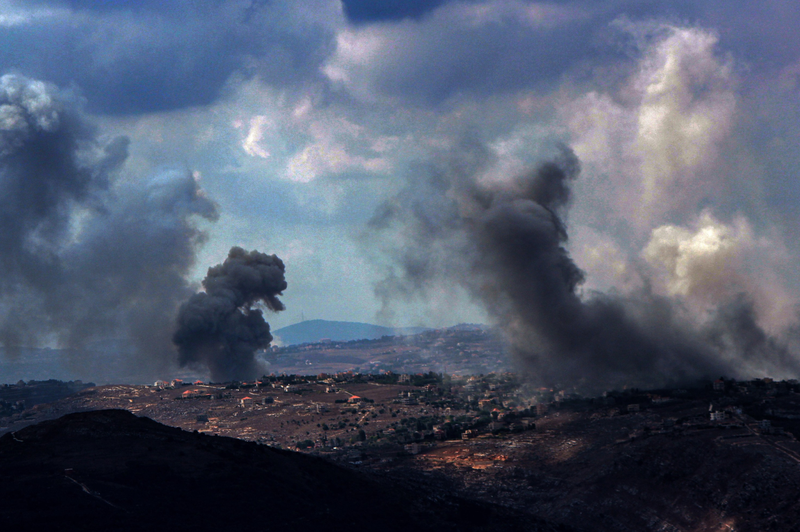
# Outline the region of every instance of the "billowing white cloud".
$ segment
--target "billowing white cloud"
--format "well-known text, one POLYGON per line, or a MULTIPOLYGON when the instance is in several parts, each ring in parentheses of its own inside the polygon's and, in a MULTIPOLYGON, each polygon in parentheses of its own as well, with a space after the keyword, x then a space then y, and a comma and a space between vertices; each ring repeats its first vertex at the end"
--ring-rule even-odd
POLYGON ((752 303, 757 324, 776 335, 796 322, 797 292, 787 276, 790 252, 773 220, 751 217, 764 209, 757 194, 760 178, 752 162, 758 155, 744 141, 739 90, 742 72, 732 56, 720 49, 718 36, 709 29, 623 22, 614 25, 636 37, 637 63, 628 75, 605 91, 593 89, 577 96, 564 96, 556 127, 563 127, 584 167, 584 180, 578 187, 573 238, 570 247, 578 264, 587 271, 587 287, 627 291, 638 289, 643 281, 659 294, 680 302, 700 322, 715 317, 718 309, 743 296, 752 303))
POLYGON ((751 226, 743 219, 739 219, 731 226, 723 224, 715 219, 708 213, 704 213, 694 230, 671 225, 661 226, 653 230, 651 238, 644 250, 644 257, 651 264, 662 270, 665 275, 663 279, 668 294, 694 298, 707 303, 711 303, 727 298, 744 289, 747 276, 743 270, 745 265, 744 255, 753 252, 756 245, 751 226))
POLYGON ((638 122, 637 143, 640 151, 645 205, 656 212, 686 206, 696 207, 697 197, 720 192, 718 180, 725 180, 725 175, 715 175, 713 171, 721 146, 731 133, 736 105, 731 61, 720 58, 716 51, 717 37, 709 32, 696 29, 668 28, 669 35, 656 45, 647 56, 634 85, 643 96, 637 114, 638 122))
POLYGON ((252 118, 250 122, 250 126, 247 135, 242 144, 243 148, 247 154, 255 157, 268 158, 270 154, 267 148, 261 144, 264 137, 265 129, 272 125, 267 116, 259 115, 252 118))
POLYGON ((614 93, 589 92, 574 99, 564 106, 562 117, 580 158, 596 178, 593 184, 603 200, 613 205, 614 216, 625 216, 628 223, 642 231, 672 216, 693 213, 705 202, 724 193, 729 185, 730 176, 720 169, 719 160, 731 146, 736 117, 735 81, 731 59, 722 57, 717 48, 717 36, 701 28, 658 27, 642 41, 644 48, 635 73, 614 93))
POLYGON ((654 268, 653 279, 665 294, 680 297, 700 311, 712 309, 716 305, 730 300, 743 293, 753 300, 761 324, 775 333, 796 321, 797 294, 782 281, 780 273, 786 266, 786 251, 779 243, 756 235, 750 223, 742 217, 736 218, 729 224, 722 223, 705 211, 691 228, 672 225, 666 225, 655 228, 643 252, 644 259, 654 268))

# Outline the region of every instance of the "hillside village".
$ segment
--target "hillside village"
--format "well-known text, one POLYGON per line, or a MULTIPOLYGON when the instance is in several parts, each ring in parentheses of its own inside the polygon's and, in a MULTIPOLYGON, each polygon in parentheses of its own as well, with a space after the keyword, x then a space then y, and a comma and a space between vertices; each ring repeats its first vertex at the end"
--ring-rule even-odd
MULTIPOLYGON (((120 408, 187 431, 238 438, 263 445, 326 457, 346 466, 388 476, 418 491, 435 489, 524 511, 580 530, 586 519, 604 519, 607 530, 718 530, 721 523, 739 523, 729 530, 787 529, 787 523, 800 515, 795 495, 800 486, 800 383, 794 381, 716 379, 692 388, 646 391, 633 389, 610 391, 598 397, 583 397, 565 391, 529 387, 511 372, 458 377, 434 372, 416 374, 387 372, 370 374, 350 371, 310 376, 269 374, 254 382, 214 384, 205 382, 160 381, 147 385, 114 385, 89 387, 55 401, 2 411, 0 434, 19 431, 26 426, 77 411, 120 408)), ((27 387, 42 388, 41 382, 0 386, 0 400, 27 387)))
MULTIPOLYGON (((652 391, 627 390, 606 392, 602 397, 585 398, 573 393, 529 386, 511 372, 464 377, 434 373, 398 374, 390 372, 367 374, 350 371, 312 376, 288 375, 266 375, 254 382, 217 384, 200 382, 158 381, 149 386, 121 385, 86 387, 83 383, 33 382, 0 387, 0 433, 24 424, 74 411, 105 408, 122 408, 187 430, 231 436, 283 448, 326 454, 349 448, 369 449, 380 455, 395 455, 404 451, 414 454, 439 442, 527 432, 555 417, 567 415, 636 419, 627 437, 634 438, 658 434, 722 428, 742 432, 742 437, 757 433, 790 439, 800 431, 800 385, 796 380, 777 382, 767 379, 740 382, 720 379, 701 388, 652 391), (27 409, 24 402, 13 398, 27 396, 38 403, 27 409), (49 395, 42 390, 53 388, 49 395)), ((783 444, 789 454, 799 452, 789 440, 783 444)))
POLYGON ((448 493, 529 513, 579 531, 592 521, 602 530, 784 530, 800 518, 796 494, 800 487, 800 387, 798 380, 777 381, 767 378, 740 381, 723 378, 662 390, 616 389, 589 398, 569 389, 535 387, 520 374, 492 368, 503 367, 502 346, 491 334, 478 328, 428 332, 412 337, 350 342, 327 341, 273 349, 264 355, 271 361, 268 373, 251 382, 213 383, 196 379, 169 378, 144 385, 95 385, 78 381, 24 381, 0 386, 0 436, 68 413, 105 409, 122 409, 192 433, 231 437, 264 446, 314 455, 397 482, 421 493, 448 493))

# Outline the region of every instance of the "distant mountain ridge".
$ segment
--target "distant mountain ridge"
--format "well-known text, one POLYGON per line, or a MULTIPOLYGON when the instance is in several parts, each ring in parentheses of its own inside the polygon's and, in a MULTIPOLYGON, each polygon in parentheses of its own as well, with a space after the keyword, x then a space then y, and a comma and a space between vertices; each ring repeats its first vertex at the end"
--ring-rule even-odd
POLYGON ((380 338, 384 336, 401 336, 418 334, 431 329, 422 327, 413 327, 395 328, 356 322, 329 321, 329 320, 316 319, 308 320, 272 331, 273 336, 285 345, 319 342, 323 339, 329 339, 333 341, 345 341, 380 338))

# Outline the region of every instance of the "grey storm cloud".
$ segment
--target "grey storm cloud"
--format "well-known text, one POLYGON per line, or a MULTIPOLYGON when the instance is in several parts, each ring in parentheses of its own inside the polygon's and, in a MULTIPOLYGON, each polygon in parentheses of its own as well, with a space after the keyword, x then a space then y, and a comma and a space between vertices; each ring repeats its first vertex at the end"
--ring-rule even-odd
POLYGON ((546 90, 553 89, 562 78, 586 68, 588 64, 607 65, 626 58, 619 48, 596 46, 608 31, 608 27, 592 17, 578 17, 533 27, 516 13, 499 13, 496 20, 464 24, 462 19, 471 16, 457 12, 464 4, 451 9, 444 8, 416 23, 391 26, 358 26, 327 61, 325 69, 332 81, 339 82, 352 93, 393 98, 406 103, 424 106, 437 106, 451 99, 468 95, 487 97, 510 93, 527 88, 546 90), (361 58, 362 54, 375 58, 366 63, 361 58))
POLYGON ((245 78, 256 77, 281 87, 301 84, 319 77, 318 68, 329 48, 332 36, 328 30, 312 21, 306 24, 298 21, 289 2, 218 2, 80 2, 64 0, 19 3, 20 22, 0 30, 0 71, 14 70, 64 86, 75 85, 83 92, 92 111, 120 115, 146 113, 206 105, 215 102, 233 73, 245 78))
POLYGON ((596 391, 620 384, 651 386, 722 374, 740 375, 749 362, 767 362, 785 367, 798 367, 784 347, 757 326, 752 303, 743 294, 719 306, 715 317, 703 326, 693 325, 673 300, 653 294, 647 287, 626 296, 580 292, 584 276, 565 249, 568 236, 565 220, 571 197, 571 186, 581 171, 577 157, 566 147, 550 161, 498 183, 487 184, 479 178, 491 155, 479 142, 467 142, 449 156, 449 163, 418 169, 409 186, 378 210, 371 224, 373 242, 390 241, 393 249, 386 251, 395 263, 376 291, 387 306, 410 294, 422 296, 440 283, 454 283, 466 289, 484 308, 505 334, 515 360, 539 382, 550 385, 576 385, 596 391))
POLYGON ((80 350, 110 340, 120 340, 130 354, 128 367, 103 368, 102 374, 130 379, 149 378, 174 365, 175 352, 171 340, 177 308, 192 292, 186 277, 194 262, 196 248, 205 238, 194 222, 197 218, 217 219, 217 206, 207 198, 191 173, 183 170, 163 170, 148 178, 120 180, 120 172, 127 158, 128 140, 123 137, 102 140, 84 116, 74 97, 48 84, 13 74, 0 77, 0 267, 0 340, 8 353, 20 346, 50 344, 80 350))
POLYGON ((429 13, 447 1, 445 0, 385 0, 381 1, 367 0, 342 0, 343 10, 349 21, 355 24, 403 20, 407 18, 418 19, 429 13))
POLYGON ((732 8, 721 2, 644 2, 628 0, 602 3, 579 1, 553 3, 389 0, 381 2, 317 0, 310 8, 306 3, 237 0, 154 2, 79 0, 9 1, 22 16, 18 22, 4 26, 0 36, 0 72, 13 69, 66 86, 74 83, 84 91, 92 110, 112 114, 135 114, 206 105, 218 100, 230 80, 257 78, 282 89, 325 85, 321 67, 332 65, 342 68, 374 93, 421 105, 435 105, 465 94, 484 97, 526 89, 550 90, 566 79, 590 83, 603 77, 604 68, 614 71, 629 58, 629 51, 608 25, 623 15, 633 20, 701 20, 718 29, 723 46, 753 60, 749 66, 755 73, 771 66, 761 58, 781 54, 786 62, 799 41, 794 30, 800 16, 783 2, 732 8), (364 66, 362 58, 337 56, 337 38, 350 27, 365 32, 366 45, 376 34, 390 35, 385 47, 364 66), (762 29, 768 24, 772 30, 766 37, 762 29))
POLYGON ((259 367, 255 357, 255 351, 268 347, 273 337, 260 309, 252 307, 257 303, 261 303, 274 312, 284 310, 284 305, 278 298, 287 287, 284 263, 276 256, 253 251, 248 252, 238 247, 233 247, 222 264, 210 268, 203 282, 204 292, 197 293, 181 306, 177 320, 177 328, 173 339, 179 350, 179 363, 184 366, 201 366, 210 369, 212 381, 250 380, 258 377, 259 367))
POLYGON ((795 61, 800 39, 793 30, 800 21, 800 14, 786 2, 773 2, 760 6, 739 6, 735 9, 725 2, 662 2, 622 0, 600 3, 579 0, 547 3, 528 1, 454 1, 421 3, 409 1, 364 2, 353 0, 344 2, 344 13, 355 27, 326 63, 326 70, 333 81, 339 82, 353 94, 383 97, 409 105, 437 107, 466 98, 486 98, 528 90, 546 94, 568 82, 572 87, 586 85, 596 89, 619 79, 619 73, 634 67, 635 39, 614 30, 614 22, 648 23, 654 21, 683 24, 699 21, 718 32, 721 45, 746 61, 750 79, 758 83, 789 62, 795 61), (764 32, 775 23, 775 32, 764 32), (765 57, 780 59, 776 61, 763 61, 765 57))

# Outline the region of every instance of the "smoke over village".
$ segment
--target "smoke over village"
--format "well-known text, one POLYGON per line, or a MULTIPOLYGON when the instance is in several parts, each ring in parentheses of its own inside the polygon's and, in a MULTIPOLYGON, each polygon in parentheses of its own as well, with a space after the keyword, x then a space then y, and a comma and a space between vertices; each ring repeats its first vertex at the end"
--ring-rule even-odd
MULTIPOLYGON (((415 294, 421 298, 438 282, 456 283, 482 304, 509 341, 514 360, 537 381, 548 385, 578 383, 584 386, 634 385, 647 386, 674 384, 702 376, 721 374, 742 377, 764 370, 794 374, 798 365, 787 344, 789 339, 771 335, 764 328, 752 295, 742 287, 731 286, 743 272, 725 272, 735 267, 728 228, 707 228, 699 250, 686 249, 680 240, 698 238, 671 225, 654 230, 645 251, 652 263, 662 260, 700 262, 696 271, 675 271, 691 278, 683 282, 722 286, 720 297, 707 300, 702 314, 688 307, 683 299, 658 292, 650 272, 638 272, 641 284, 623 293, 581 289, 587 275, 575 264, 567 248, 569 230, 566 222, 573 183, 580 175, 580 163, 574 152, 563 145, 552 159, 512 176, 502 176, 500 181, 480 181, 491 154, 485 147, 468 143, 440 157, 444 164, 425 169, 400 194, 383 205, 370 223, 376 239, 385 241, 398 266, 377 288, 387 307, 402 294, 415 294), (716 279, 729 273, 734 279, 716 279), (716 262, 710 270, 705 261, 716 262), (681 252, 689 257, 674 257, 681 252)), ((708 224, 710 214, 702 215, 708 224)))
POLYGON ((191 13, 189 28, 168 39, 165 29, 186 13, 143 3, 134 16, 120 3, 103 7, 44 1, 30 8, 10 2, 6 50, 25 37, 84 51, 86 62, 47 65, 25 51, 1 78, 2 266, 0 309, 3 358, 19 362, 28 348, 62 350, 65 368, 101 366, 109 350, 120 353, 104 376, 139 381, 189 369, 216 380, 253 379, 268 368, 263 354, 275 341, 261 310, 272 311, 273 331, 309 316, 394 326, 447 327, 470 321, 496 328, 512 365, 540 385, 586 387, 662 385, 715 375, 791 377, 798 371, 793 182, 794 94, 797 82, 789 54, 766 65, 753 61, 758 47, 769 50, 754 22, 697 7, 632 16, 621 5, 614 15, 579 2, 553 8, 527 2, 449 3, 381 12, 354 2, 322 2, 314 14, 293 7, 227 2, 191 13), (100 47, 90 36, 124 20, 132 43, 100 47), (213 25, 248 37, 233 41, 196 38, 213 25), (149 70, 136 54, 147 41, 165 54, 149 70), (294 55, 281 56, 284 36, 308 27, 317 29, 290 45, 294 55), (193 80, 211 56, 226 57, 207 72, 201 90, 193 80), (84 28, 70 35, 59 33, 66 23, 84 28), (521 57, 500 52, 514 48, 529 51, 521 57), (139 76, 142 85, 124 85, 139 76))
POLYGON ((790 0, 744 3, 715 0, 551 0, 216 0, 0 0, 0 480, 0 530, 138 530, 171 526, 196 529, 351 529, 567 532, 796 530, 800 514, 800 178, 800 10, 790 0))
POLYGON ((2 334, 5 357, 17 358, 19 347, 46 344, 79 350, 104 339, 126 338, 130 343, 131 358, 120 371, 133 371, 139 364, 158 369, 168 368, 175 309, 192 291, 185 274, 194 264, 196 248, 205 237, 195 224, 197 219, 215 220, 218 216, 217 205, 205 195, 190 171, 165 168, 132 182, 119 174, 128 156, 129 139, 121 136, 104 138, 84 116, 78 97, 47 83, 11 73, 0 77, 0 111, 3 125, 0 164, 2 175, 2 265, 2 334))
POLYGON ((269 309, 275 311, 285 310, 278 297, 286 287, 284 276, 285 266, 279 258, 254 251, 246 252, 241 248, 233 247, 223 264, 210 268, 203 284, 205 291, 194 295, 180 307, 177 328, 173 340, 179 350, 179 364, 184 365, 198 363, 204 364, 210 371, 211 378, 215 381, 247 380, 260 373, 254 356, 256 351, 269 347, 273 337, 260 309, 251 308, 255 302, 260 301, 269 309))

